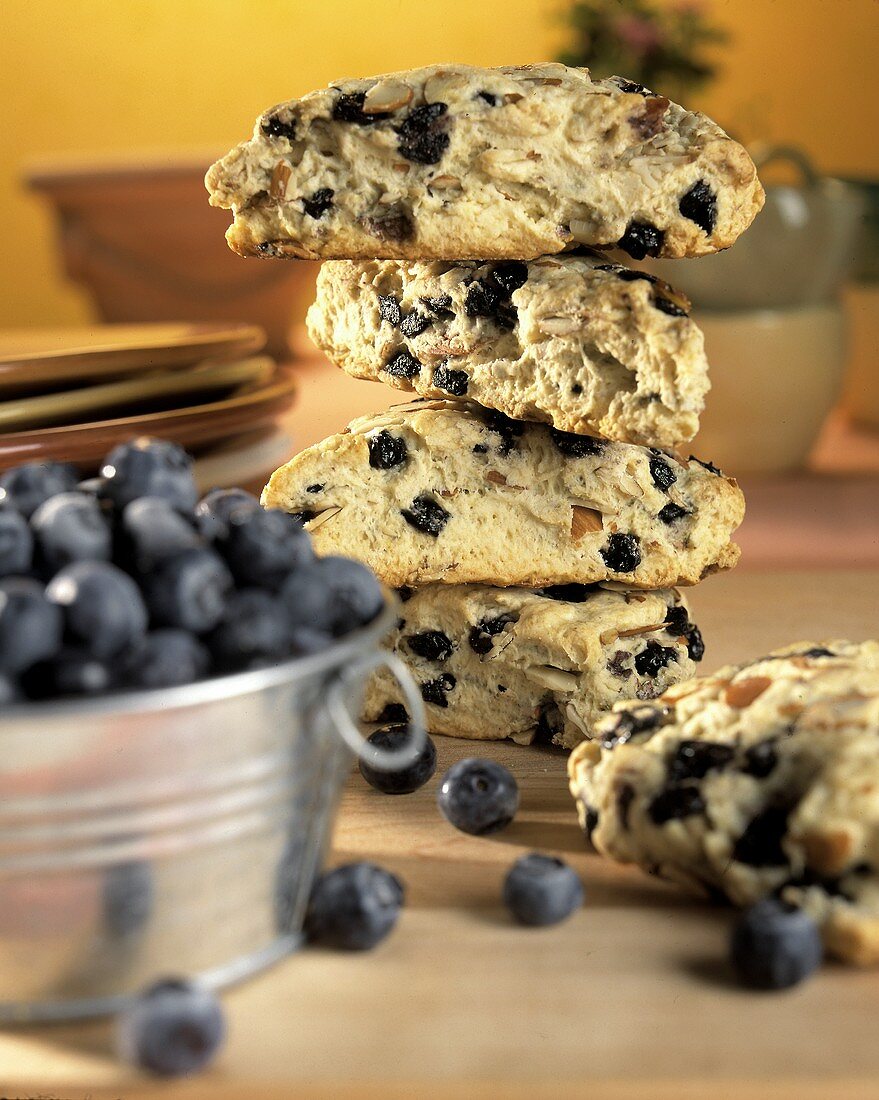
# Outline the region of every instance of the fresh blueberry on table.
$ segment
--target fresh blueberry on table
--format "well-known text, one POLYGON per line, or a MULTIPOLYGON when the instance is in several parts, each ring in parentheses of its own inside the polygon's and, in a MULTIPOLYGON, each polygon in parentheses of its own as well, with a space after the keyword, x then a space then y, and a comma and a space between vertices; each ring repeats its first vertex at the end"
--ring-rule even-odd
MULTIPOLYGON (((435 744, 428 735, 422 750, 416 759, 403 768, 394 770, 381 769, 370 762, 368 749, 364 750, 364 755, 359 762, 359 769, 362 776, 370 786, 385 794, 409 794, 422 787, 435 774, 437 761, 435 744)), ((407 724, 392 724, 376 730, 367 739, 367 745, 390 752, 400 752, 411 738, 411 732, 407 724)))
POLYGON ((32 566, 33 554, 33 536, 27 522, 21 514, 10 507, 0 508, 0 577, 28 574, 32 566))
POLYGON ((138 1068, 160 1076, 172 1077, 190 1074, 203 1069, 213 1060, 225 1039, 226 1027, 222 1006, 214 993, 199 984, 183 979, 166 979, 156 983, 132 999, 117 1018, 117 1045, 122 1058, 138 1068))
POLYGON ((100 471, 104 482, 103 492, 118 509, 143 496, 160 497, 166 500, 174 507, 186 512, 193 510, 197 500, 197 493, 192 474, 192 461, 183 448, 174 443, 164 440, 142 437, 116 447, 107 457, 100 471))
POLYGON ((508 910, 520 924, 532 926, 546 926, 556 924, 564 920, 583 904, 584 892, 580 879, 571 867, 558 858, 535 852, 525 855, 515 862, 506 876, 503 887, 503 900, 508 910))
POLYGON ((51 658, 61 647, 63 624, 62 612, 47 596, 40 582, 29 578, 13 577, 0 581, 0 673, 15 675, 23 672, 40 661, 51 658))
POLYGON ((730 960, 735 974, 742 983, 755 989, 780 990, 794 986, 810 976, 821 965, 823 954, 821 936, 815 921, 804 911, 775 898, 766 898, 753 905, 740 916, 733 927, 730 944, 730 960))
POLYGON ((147 629, 148 615, 139 589, 130 576, 111 563, 96 561, 83 561, 69 565, 57 573, 46 587, 46 598, 63 612, 66 635, 99 660, 107 660, 119 654, 143 635, 147 629))
POLYGON ((39 568, 50 577, 64 566, 77 561, 109 561, 112 556, 112 533, 96 498, 79 492, 65 492, 46 500, 35 510, 30 521, 35 541, 39 568))
POLYGON ((228 519, 228 530, 217 539, 216 544, 238 584, 244 586, 253 585, 278 589, 292 571, 302 568, 314 559, 309 536, 300 522, 285 512, 276 509, 266 510, 260 508, 255 510, 238 509, 232 511, 228 519))
POLYGON ((454 764, 443 777, 437 799, 439 808, 444 817, 459 830, 474 835, 487 835, 500 831, 512 822, 519 805, 519 793, 516 780, 507 768, 491 760, 468 758, 454 764))
POLYGON ((310 942, 324 946, 353 951, 369 950, 383 940, 396 925, 404 898, 403 885, 397 877, 372 863, 360 862, 341 866, 322 875, 316 882, 309 901, 305 922, 305 932, 310 942))
POLYGON ((54 495, 75 489, 78 477, 74 468, 67 464, 50 462, 46 463, 31 462, 15 467, 0 475, 0 504, 7 504, 22 514, 25 518, 29 518, 40 505, 54 495))
POLYGON ((241 488, 213 489, 196 505, 195 514, 197 526, 204 537, 212 541, 228 534, 230 517, 235 513, 256 512, 260 507, 259 502, 254 495, 241 488))
POLYGON ((316 559, 306 567, 298 570, 290 575, 281 589, 281 597, 293 627, 322 631, 337 637, 368 623, 378 614, 384 603, 381 586, 372 571, 362 564, 347 558, 330 556, 316 559))

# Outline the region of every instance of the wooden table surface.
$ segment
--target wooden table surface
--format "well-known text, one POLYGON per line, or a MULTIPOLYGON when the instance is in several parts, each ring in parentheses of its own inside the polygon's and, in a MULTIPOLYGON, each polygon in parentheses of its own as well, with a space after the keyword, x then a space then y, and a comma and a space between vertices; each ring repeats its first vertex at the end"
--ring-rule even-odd
MULTIPOLYGON (((665 884, 587 853, 566 788, 564 755, 555 751, 437 739, 441 768, 474 751, 505 762, 520 779, 523 806, 513 826, 495 838, 471 838, 442 822, 434 804, 438 778, 412 796, 392 798, 373 792, 355 773, 349 781, 339 814, 332 860, 374 859, 405 879, 408 903, 395 934, 371 954, 349 955, 308 949, 225 996, 231 1035, 219 1062, 209 1073, 189 1082, 154 1084, 114 1064, 105 1024, 0 1033, 0 1096, 147 1097, 234 1100, 317 1097, 402 1098, 474 1096, 488 1098, 628 1097, 805 1100, 879 1096, 879 974, 830 965, 804 987, 779 995, 746 993, 730 984, 723 965, 730 911, 692 901, 665 884), (587 904, 571 920, 554 929, 532 930, 512 926, 497 901, 504 872, 517 855, 535 848, 559 854, 576 866, 586 886, 587 904)), ((710 579, 690 597, 707 642, 706 670, 792 640, 875 636, 879 612, 879 571, 739 572, 710 579)))

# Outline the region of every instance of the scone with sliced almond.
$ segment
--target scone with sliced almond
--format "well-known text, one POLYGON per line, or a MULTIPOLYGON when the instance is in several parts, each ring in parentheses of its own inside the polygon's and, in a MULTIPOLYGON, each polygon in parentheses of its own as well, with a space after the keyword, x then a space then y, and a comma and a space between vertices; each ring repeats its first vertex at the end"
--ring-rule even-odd
MULTIPOLYGON (((427 726, 432 733, 482 740, 510 738, 520 743, 551 742, 569 748, 591 736, 596 722, 619 700, 653 698, 672 685, 692 677, 704 652, 702 637, 676 590, 646 592, 613 585, 567 585, 537 589, 431 584, 415 590, 400 590, 404 603, 396 630, 386 643, 408 665, 426 704, 427 726)), ((404 720, 399 689, 393 677, 383 670, 368 684, 363 713, 367 720, 404 720)))
POLYGON ((578 746, 569 760, 570 783, 584 828, 600 852, 710 895, 722 894, 738 905, 748 905, 771 893, 804 909, 819 923, 828 951, 855 964, 879 963, 879 641, 801 643, 672 688, 652 702, 622 704, 598 724, 595 741, 578 746))
POLYGON ((729 247, 748 226, 764 202, 763 192, 749 153, 705 115, 685 109, 639 84, 617 77, 593 81, 587 69, 548 64, 483 69, 459 64, 437 65, 365 79, 351 79, 269 109, 257 120, 253 136, 213 165, 206 178, 211 204, 234 211, 234 222, 227 235, 230 247, 242 254, 307 258, 523 259, 558 252, 577 244, 620 248, 634 256, 698 256, 729 247))
POLYGON ((701 332, 689 316, 689 301, 653 275, 609 262, 598 253, 544 257, 533 261, 477 262, 336 261, 323 264, 317 279, 317 298, 308 314, 309 335, 334 363, 355 377, 379 381, 432 398, 464 397, 515 418, 548 423, 560 430, 673 449, 695 435, 708 386, 708 369, 701 332))
POLYGON ((263 494, 263 504, 301 515, 320 554, 345 554, 367 563, 388 585, 419 585, 433 582, 535 587, 612 580, 647 589, 693 584, 712 571, 733 567, 740 551, 730 538, 744 516, 744 499, 735 482, 709 464, 644 447, 560 432, 547 426, 514 420, 466 401, 418 401, 353 421, 345 432, 330 437, 299 454, 273 474, 263 494))

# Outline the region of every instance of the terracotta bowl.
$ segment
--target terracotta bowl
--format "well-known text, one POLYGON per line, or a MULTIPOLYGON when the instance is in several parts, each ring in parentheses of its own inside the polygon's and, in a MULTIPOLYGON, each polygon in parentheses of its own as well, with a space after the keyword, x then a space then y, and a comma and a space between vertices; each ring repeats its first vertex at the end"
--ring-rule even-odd
POLYGON ((267 352, 281 359, 292 357, 289 339, 291 325, 301 324, 312 296, 318 263, 273 259, 242 259, 229 250, 223 236, 231 218, 228 212, 210 207, 202 179, 213 155, 200 156, 115 162, 67 163, 56 161, 32 165, 25 172, 25 183, 49 200, 57 216, 60 247, 67 275, 89 291, 101 319, 112 322, 173 321, 179 320, 246 321, 260 325, 268 335, 267 352))

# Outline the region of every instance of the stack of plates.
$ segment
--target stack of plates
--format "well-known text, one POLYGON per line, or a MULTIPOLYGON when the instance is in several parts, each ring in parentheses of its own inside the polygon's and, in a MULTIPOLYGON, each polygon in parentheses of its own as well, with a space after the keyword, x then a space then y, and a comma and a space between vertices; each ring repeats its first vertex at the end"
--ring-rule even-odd
POLYGON ((277 425, 279 414, 293 402, 294 382, 270 357, 257 354, 266 340, 262 329, 248 324, 103 325, 88 329, 0 331, 0 470, 25 461, 69 461, 90 473, 113 446, 132 437, 147 434, 178 442, 197 457, 196 471, 202 484, 244 483, 262 476, 290 454, 290 442, 277 425))

